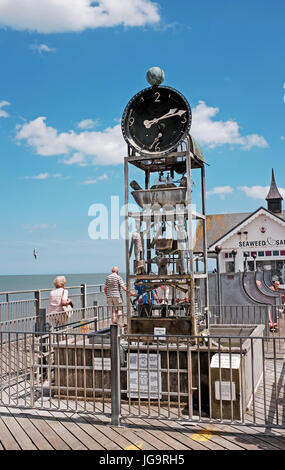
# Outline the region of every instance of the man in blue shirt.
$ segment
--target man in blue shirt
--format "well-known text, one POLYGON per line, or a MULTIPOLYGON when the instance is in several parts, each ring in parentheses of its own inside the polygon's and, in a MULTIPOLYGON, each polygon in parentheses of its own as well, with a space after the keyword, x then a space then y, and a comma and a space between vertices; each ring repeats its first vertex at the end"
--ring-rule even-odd
MULTIPOLYGON (((138 304, 138 310, 139 316, 145 317, 146 316, 151 316, 152 305, 154 305, 156 299, 158 302, 158 298, 157 294, 156 289, 147 289, 148 285, 144 285, 140 283, 135 285, 135 289, 137 292, 137 296, 135 300, 138 304)), ((147 283, 147 281, 143 279, 142 283, 147 283)))

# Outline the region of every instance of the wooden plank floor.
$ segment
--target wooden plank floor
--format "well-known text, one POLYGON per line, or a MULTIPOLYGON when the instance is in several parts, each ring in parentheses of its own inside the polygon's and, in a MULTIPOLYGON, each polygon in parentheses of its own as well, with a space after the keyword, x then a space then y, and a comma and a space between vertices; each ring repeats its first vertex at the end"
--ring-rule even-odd
POLYGON ((109 426, 110 418, 104 415, 94 415, 78 411, 74 414, 70 412, 0 407, 0 450, 118 450, 177 450, 181 451, 194 450, 285 450, 285 430, 279 429, 258 428, 251 426, 199 423, 195 425, 186 425, 182 420, 175 420, 175 410, 173 410, 173 420, 133 418, 128 418, 123 421, 121 427, 109 426))
MULTIPOLYGON (((138 407, 122 405, 122 415, 126 416, 121 423, 121 427, 110 426, 110 404, 106 403, 104 409, 104 413, 99 413, 102 409, 102 403, 96 403, 96 410, 98 414, 94 415, 93 404, 89 402, 77 401, 77 408, 70 399, 68 407, 74 406, 75 412, 69 411, 56 410, 57 401, 50 402, 48 397, 45 404, 54 406, 45 410, 39 409, 28 409, 24 407, 25 403, 24 390, 20 391, 15 384, 9 384, 10 399, 15 392, 18 396, 17 407, 8 404, 0 407, 0 450, 118 450, 175 450, 179 451, 198 450, 285 450, 285 429, 271 429, 265 426, 259 427, 254 426, 252 414, 252 407, 245 419, 252 421, 247 425, 233 425, 204 422, 194 423, 188 423, 179 417, 177 408, 170 408, 170 419, 161 419, 169 417, 169 409, 160 407, 160 417, 157 417, 157 407, 140 407, 140 416, 138 417, 138 407), (146 414, 150 414, 152 418, 148 418, 146 414)), ((269 359, 266 364, 266 402, 269 424, 276 422, 276 414, 279 414, 279 424, 285 426, 284 373, 284 361, 277 361, 275 371, 272 367, 273 362, 269 359), (272 399, 272 394, 277 389, 279 393, 278 407, 272 399), (273 387, 276 375, 277 385, 273 387)), ((255 423, 263 423, 264 409, 263 383, 255 398, 255 423)), ((5 402, 5 390, 1 399, 5 402)))
MULTIPOLYGON (((271 349, 267 355, 265 381, 261 383, 255 396, 255 400, 246 416, 247 425, 235 424, 219 424, 206 422, 188 423, 178 413, 178 408, 171 408, 169 417, 167 408, 160 407, 160 417, 157 416, 157 410, 154 406, 150 408, 140 406, 140 416, 138 416, 138 407, 123 405, 121 427, 110 426, 110 404, 106 403, 102 410, 102 403, 97 402, 94 414, 93 403, 81 401, 75 403, 70 400, 65 410, 58 407, 58 401, 50 397, 40 398, 35 404, 35 408, 27 408, 28 393, 25 380, 21 386, 19 379, 19 369, 11 367, 14 373, 2 378, 1 384, 2 390, 0 412, 0 450, 118 450, 175 450, 179 451, 198 450, 285 450, 285 429, 275 429, 270 426, 274 424, 285 426, 285 365, 283 348, 274 362, 271 349), (264 415, 266 409, 268 427, 264 427, 264 415), (45 404, 47 409, 38 409, 45 404), (146 416, 151 413, 151 420, 146 416)), ((19 357, 18 353, 13 357, 13 352, 10 357, 6 356, 2 368, 2 372, 7 371, 12 364, 16 364, 19 357)), ((23 358, 18 365, 25 376, 27 370, 27 363, 23 358)))

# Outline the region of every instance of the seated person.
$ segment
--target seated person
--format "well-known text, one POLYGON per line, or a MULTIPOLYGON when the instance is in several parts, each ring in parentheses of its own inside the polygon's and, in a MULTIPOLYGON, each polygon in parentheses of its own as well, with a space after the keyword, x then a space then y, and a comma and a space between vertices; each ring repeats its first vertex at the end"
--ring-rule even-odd
MULTIPOLYGON (((156 289, 147 289, 147 285, 140 284, 136 284, 135 287, 136 292, 137 290, 137 296, 135 300, 136 303, 137 301, 138 307, 138 314, 143 317, 147 316, 147 317, 151 316, 152 306, 154 305, 155 301, 158 301, 158 297, 157 294, 156 289)), ((147 283, 147 281, 143 281, 141 282, 147 283)))
POLYGON ((167 285, 163 285, 157 288, 158 303, 162 304, 161 313, 161 317, 165 318, 166 317, 168 301, 169 297, 169 288, 167 285))

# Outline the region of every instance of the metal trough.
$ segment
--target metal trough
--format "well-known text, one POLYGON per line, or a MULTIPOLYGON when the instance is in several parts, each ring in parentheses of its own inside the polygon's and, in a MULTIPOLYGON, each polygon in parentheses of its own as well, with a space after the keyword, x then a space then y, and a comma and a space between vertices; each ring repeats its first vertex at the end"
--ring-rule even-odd
POLYGON ((187 187, 173 187, 175 188, 170 188, 142 190, 136 190, 131 193, 133 196, 137 204, 143 209, 146 205, 153 205, 157 204, 161 206, 168 205, 174 206, 177 204, 186 204, 186 199, 187 187))

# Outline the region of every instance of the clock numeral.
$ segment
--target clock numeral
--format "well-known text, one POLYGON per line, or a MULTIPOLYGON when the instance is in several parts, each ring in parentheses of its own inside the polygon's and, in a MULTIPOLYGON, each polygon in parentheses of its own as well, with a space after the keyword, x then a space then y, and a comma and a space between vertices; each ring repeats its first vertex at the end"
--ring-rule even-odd
POLYGON ((143 101, 144 103, 144 98, 142 96, 140 99, 141 104, 143 101))
POLYGON ((155 151, 159 152, 160 150, 159 144, 156 144, 155 149, 155 151))
POLYGON ((157 102, 160 102, 160 98, 159 100, 160 96, 160 94, 161 93, 157 92, 155 93, 154 94, 154 98, 156 96, 155 100, 153 101, 157 102))
POLYGON ((181 121, 182 124, 185 124, 187 121, 186 115, 184 113, 183 118, 181 121))
POLYGON ((135 121, 134 117, 131 117, 129 120, 129 125, 130 127, 133 126, 133 125, 135 121))

